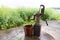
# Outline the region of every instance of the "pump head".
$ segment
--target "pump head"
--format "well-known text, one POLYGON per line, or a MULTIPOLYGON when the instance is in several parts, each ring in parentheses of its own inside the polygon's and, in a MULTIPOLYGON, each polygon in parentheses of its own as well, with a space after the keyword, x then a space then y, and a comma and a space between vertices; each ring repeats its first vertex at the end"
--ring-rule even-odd
POLYGON ((40 5, 40 11, 42 15, 40 16, 42 17, 44 21, 46 21, 47 26, 48 24, 45 17, 44 13, 45 7, 44 5, 40 5))

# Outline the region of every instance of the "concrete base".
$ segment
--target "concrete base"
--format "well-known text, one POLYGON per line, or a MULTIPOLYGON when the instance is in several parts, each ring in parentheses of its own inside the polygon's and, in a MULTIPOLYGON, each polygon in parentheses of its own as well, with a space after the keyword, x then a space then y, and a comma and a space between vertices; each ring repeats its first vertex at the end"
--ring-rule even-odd
POLYGON ((25 40, 54 40, 54 38, 50 35, 48 33, 42 32, 40 37, 33 36, 27 37, 26 35, 25 40))

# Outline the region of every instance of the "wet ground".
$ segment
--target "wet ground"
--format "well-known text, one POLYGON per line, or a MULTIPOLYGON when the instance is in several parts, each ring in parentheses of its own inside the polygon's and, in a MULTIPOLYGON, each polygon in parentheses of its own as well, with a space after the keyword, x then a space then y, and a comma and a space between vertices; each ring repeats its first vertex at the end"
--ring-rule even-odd
POLYGON ((29 36, 29 37, 28 36, 25 36, 25 33, 24 32, 23 29, 21 29, 21 28, 19 29, 18 27, 17 29, 6 30, 2 32, 2 31, 0 31, 0 40, 17 40, 18 38, 21 38, 21 40, 40 40, 41 39, 41 40, 54 40, 54 38, 50 35, 48 33, 44 32, 43 31, 41 32, 41 37, 29 36), (21 30, 20 29, 21 29, 21 30))
MULTIPOLYGON (((49 26, 46 26, 45 23, 42 23, 43 27, 42 25, 41 34, 41 35, 40 39, 43 40, 60 40, 60 21, 48 21, 49 26)), ((0 30, 0 40, 18 40, 16 39, 21 38, 21 40, 39 40, 39 37, 35 38, 37 37, 34 38, 33 36, 31 37, 25 37, 25 33, 24 32, 23 27, 16 27, 18 28, 14 28, 6 30, 0 30)))
POLYGON ((25 37, 25 40, 55 40, 52 36, 47 33, 43 32, 41 32, 41 36, 39 37, 31 36, 33 37, 25 37))

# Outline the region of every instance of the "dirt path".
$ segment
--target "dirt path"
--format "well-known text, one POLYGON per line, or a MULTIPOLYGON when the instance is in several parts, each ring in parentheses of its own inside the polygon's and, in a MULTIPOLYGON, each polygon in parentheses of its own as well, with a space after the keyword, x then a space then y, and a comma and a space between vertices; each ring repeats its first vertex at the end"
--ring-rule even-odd
POLYGON ((41 24, 44 25, 42 26, 42 30, 45 30, 43 31, 51 35, 56 39, 54 40, 60 40, 60 20, 56 21, 48 21, 48 24, 50 25, 46 26, 45 22, 41 24))
POLYGON ((42 30, 47 33, 54 37, 55 40, 60 40, 60 29, 54 28, 54 27, 42 26, 42 30))
MULTIPOLYGON (((51 21, 47 21, 48 23, 48 27, 52 27, 60 29, 60 20, 56 21, 58 20, 53 20, 51 21)), ((47 26, 45 22, 42 22, 41 25, 43 26, 47 26)))

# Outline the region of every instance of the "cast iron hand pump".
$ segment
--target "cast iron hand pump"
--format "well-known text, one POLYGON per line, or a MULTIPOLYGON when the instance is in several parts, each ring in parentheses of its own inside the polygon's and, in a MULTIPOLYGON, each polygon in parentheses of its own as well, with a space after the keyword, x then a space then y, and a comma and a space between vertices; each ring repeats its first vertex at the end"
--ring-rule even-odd
POLYGON ((35 20, 36 21, 33 28, 34 28, 34 32, 33 30, 34 36, 40 36, 41 29, 40 18, 43 17, 44 21, 46 21, 47 26, 48 24, 45 18, 44 14, 45 6, 44 5, 40 5, 40 9, 39 10, 34 16, 33 20, 35 20))

